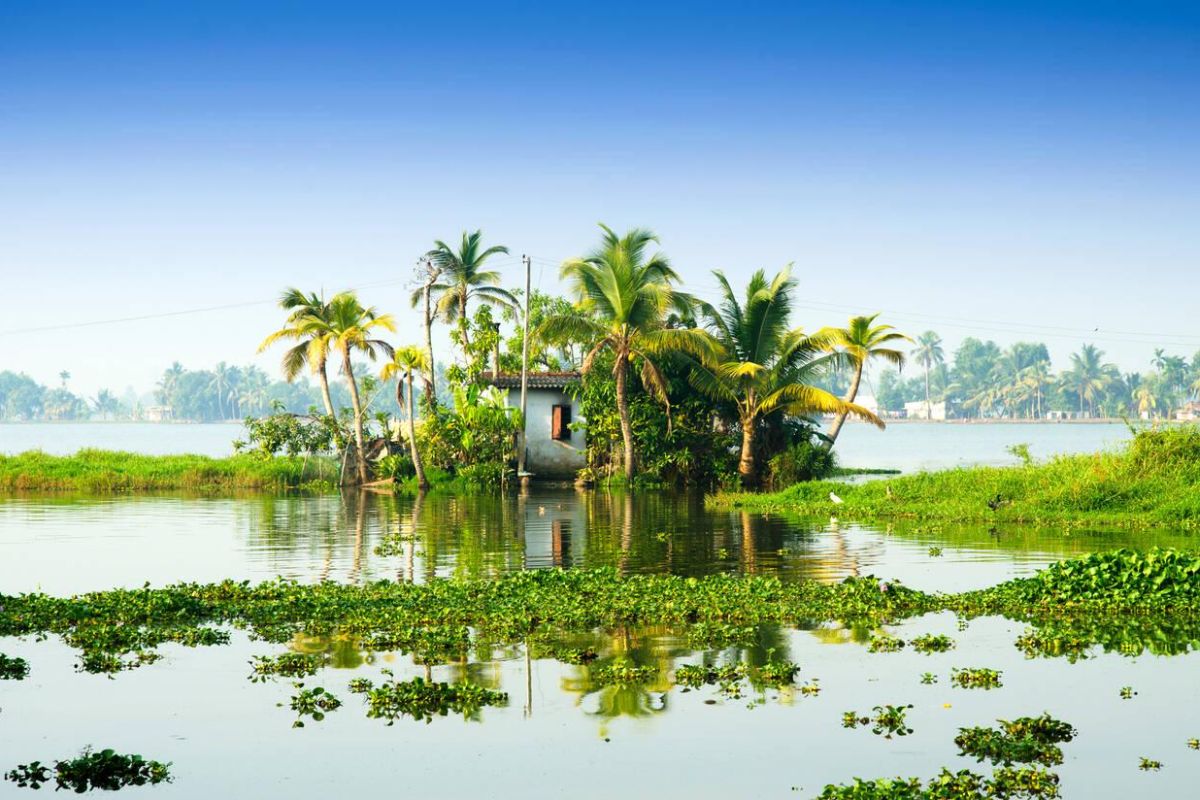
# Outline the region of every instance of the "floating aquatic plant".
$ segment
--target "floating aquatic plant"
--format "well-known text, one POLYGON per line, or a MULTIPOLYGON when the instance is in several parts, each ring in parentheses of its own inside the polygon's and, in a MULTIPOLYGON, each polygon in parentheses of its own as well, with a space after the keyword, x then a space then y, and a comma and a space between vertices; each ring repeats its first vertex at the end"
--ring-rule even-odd
POLYGON ((290 708, 297 713, 297 718, 293 724, 296 728, 304 727, 303 718, 308 717, 317 722, 322 721, 326 714, 339 708, 342 704, 338 698, 321 687, 315 687, 305 690, 303 682, 295 682, 294 686, 298 692, 290 698, 290 708))
POLYGON ((267 656, 255 656, 251 661, 252 673, 248 678, 254 682, 263 682, 274 676, 297 677, 304 677, 314 675, 324 664, 324 659, 319 655, 289 652, 275 657, 267 656))
POLYGON ((17 657, 10 657, 4 654, 0 653, 0 680, 21 680, 28 676, 30 670, 28 664, 24 659, 17 657))
POLYGON ((954 668, 951 673, 951 685, 966 689, 976 688, 989 689, 1001 688, 1001 671, 988 668, 954 668))
POLYGON ((356 693, 364 694, 368 707, 367 718, 385 719, 389 726, 401 717, 406 716, 429 723, 436 716, 446 716, 451 711, 462 714, 464 718, 471 718, 484 706, 502 706, 507 704, 508 694, 469 683, 452 684, 430 681, 418 677, 407 681, 389 681, 376 686, 359 680, 355 687, 356 693))
POLYGON ((843 727, 854 728, 870 724, 872 732, 877 735, 883 735, 885 739, 890 739, 894 736, 904 736, 912 733, 913 729, 907 726, 906 719, 906 712, 913 708, 912 704, 902 705, 888 705, 874 706, 872 716, 864 716, 852 711, 844 712, 843 717, 843 727))
POLYGON ((901 639, 885 633, 879 633, 871 636, 868 645, 868 652, 896 652, 904 648, 905 642, 901 639))
POLYGON ((926 634, 910 640, 911 647, 918 652, 927 654, 934 653, 947 652, 955 647, 955 641, 950 637, 943 634, 926 634))
POLYGON ((1000 729, 978 727, 962 728, 954 741, 963 755, 973 756, 979 761, 987 760, 996 765, 1010 766, 1015 763, 1038 763, 1048 766, 1054 766, 1062 763, 1063 759, 1058 743, 1070 741, 1075 737, 1076 731, 1071 725, 1044 714, 1037 718, 1024 717, 1011 721, 1000 720, 1000 729))
POLYGON ((589 668, 589 678, 594 685, 601 686, 628 686, 648 683, 658 675, 658 667, 651 665, 637 665, 626 660, 620 660, 610 663, 604 664, 589 668))
POLYGON ((57 760, 52 768, 38 761, 20 765, 4 774, 4 778, 22 787, 36 789, 54 779, 57 789, 69 789, 77 793, 82 793, 95 789, 114 791, 130 786, 152 785, 171 781, 169 770, 170 764, 146 759, 137 754, 125 755, 108 748, 97 752, 85 747, 80 756, 67 760, 57 760))

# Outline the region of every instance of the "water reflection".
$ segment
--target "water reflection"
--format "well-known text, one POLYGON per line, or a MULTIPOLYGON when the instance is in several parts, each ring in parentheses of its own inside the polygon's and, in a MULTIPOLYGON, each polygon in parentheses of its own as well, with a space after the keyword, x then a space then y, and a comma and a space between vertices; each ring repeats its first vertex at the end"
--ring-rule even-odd
POLYGON ((0 501, 0 584, 8 591, 45 590, 56 594, 178 581, 259 580, 281 576, 305 582, 394 580, 417 583, 445 577, 490 578, 522 569, 610 567, 624 574, 662 572, 690 576, 724 572, 834 581, 850 575, 874 574, 926 589, 952 591, 990 585, 1064 557, 1122 546, 1193 546, 1193 537, 1167 532, 1108 533, 973 526, 875 526, 707 509, 701 496, 663 493, 631 494, 536 489, 525 494, 407 498, 366 492, 318 496, 18 498, 0 501), (930 555, 931 545, 940 549, 941 557, 930 555))

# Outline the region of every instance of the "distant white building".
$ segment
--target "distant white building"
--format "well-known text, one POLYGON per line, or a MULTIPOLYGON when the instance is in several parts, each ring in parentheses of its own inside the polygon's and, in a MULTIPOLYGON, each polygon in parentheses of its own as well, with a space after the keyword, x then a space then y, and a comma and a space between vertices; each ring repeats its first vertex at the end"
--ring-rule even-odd
POLYGON ((1185 404, 1175 412, 1175 419, 1181 421, 1200 421, 1200 401, 1192 401, 1185 404))
POLYGON ((945 401, 932 402, 928 404, 924 400, 905 402, 905 417, 909 419, 932 420, 947 420, 947 405, 945 401))
POLYGON ((878 402, 874 396, 865 395, 861 395, 855 398, 854 403, 877 415, 881 414, 878 402))
POLYGON ((172 411, 171 407, 163 405, 156 405, 145 408, 144 413, 145 420, 149 422, 163 422, 172 420, 172 411))
MULTIPOLYGON (((566 384, 581 378, 578 372, 529 373, 526 424, 526 470, 536 478, 573 479, 578 471, 586 465, 586 437, 582 425, 577 402, 565 393, 566 384)), ((521 375, 512 373, 483 373, 483 382, 508 391, 507 402, 510 407, 519 408, 521 375)))

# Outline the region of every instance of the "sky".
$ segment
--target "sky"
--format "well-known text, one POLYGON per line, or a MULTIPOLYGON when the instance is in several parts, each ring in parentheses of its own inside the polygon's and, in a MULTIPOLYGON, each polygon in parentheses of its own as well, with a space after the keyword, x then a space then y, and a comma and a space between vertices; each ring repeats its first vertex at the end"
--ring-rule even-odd
POLYGON ((282 318, 272 302, 282 288, 359 289, 362 299, 399 318, 398 342, 419 342, 418 320, 406 303, 415 260, 433 243, 475 228, 513 253, 497 263, 511 287, 522 283, 520 254, 532 256, 534 285, 560 292, 557 264, 594 246, 599 223, 653 228, 689 289, 712 298, 715 268, 741 284, 752 271, 793 265, 800 284, 795 322, 811 329, 875 311, 907 333, 937 329, 950 353, 964 337, 1046 341, 1058 368, 1083 342, 1094 342, 1123 370, 1146 370, 1154 347, 1189 356, 1200 346, 1200 10, 1196 3, 1108 2, 611 2, 605 4, 286 2, 74 2, 7 0, 0 12, 0 366, 55 384, 66 369, 77 392, 148 390, 168 364, 257 363, 277 375, 277 355, 255 356, 256 345, 282 318))

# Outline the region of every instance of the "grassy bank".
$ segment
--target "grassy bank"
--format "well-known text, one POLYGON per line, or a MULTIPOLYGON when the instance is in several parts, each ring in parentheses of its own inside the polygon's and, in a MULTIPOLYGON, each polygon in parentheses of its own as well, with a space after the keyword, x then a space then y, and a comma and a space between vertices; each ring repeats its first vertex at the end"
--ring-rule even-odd
POLYGON ((57 456, 35 451, 9 456, 0 455, 0 493, 72 491, 114 493, 137 491, 185 491, 274 490, 323 487, 336 482, 336 465, 327 460, 278 457, 267 459, 246 455, 217 458, 195 455, 145 455, 121 451, 81 450, 74 455, 57 456))
POLYGON ((1050 524, 1074 523, 1135 528, 1162 525, 1190 528, 1200 527, 1200 428, 1193 426, 1140 431, 1122 451, 1056 457, 1046 462, 1003 468, 980 467, 919 474, 855 485, 824 482, 803 483, 771 494, 727 493, 709 499, 711 505, 761 511, 780 511, 861 521, 905 519, 956 522, 1008 522, 1050 524), (830 497, 832 491, 844 501, 836 505, 830 497))

